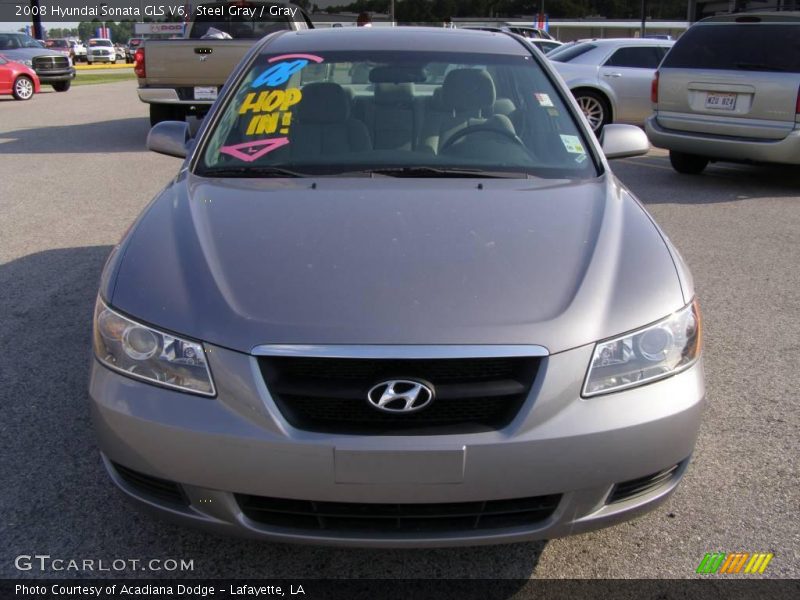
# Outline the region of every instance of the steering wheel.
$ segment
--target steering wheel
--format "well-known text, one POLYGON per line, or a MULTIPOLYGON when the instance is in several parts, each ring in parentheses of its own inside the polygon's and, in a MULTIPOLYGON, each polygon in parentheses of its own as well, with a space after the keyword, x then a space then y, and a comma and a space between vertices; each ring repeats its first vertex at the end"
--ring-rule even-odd
POLYGON ((528 155, 532 157, 529 150, 525 144, 513 131, 491 127, 484 125, 472 125, 459 130, 446 140, 439 150, 439 154, 444 154, 457 141, 468 136, 480 133, 491 133, 501 135, 509 139, 522 148, 528 155))

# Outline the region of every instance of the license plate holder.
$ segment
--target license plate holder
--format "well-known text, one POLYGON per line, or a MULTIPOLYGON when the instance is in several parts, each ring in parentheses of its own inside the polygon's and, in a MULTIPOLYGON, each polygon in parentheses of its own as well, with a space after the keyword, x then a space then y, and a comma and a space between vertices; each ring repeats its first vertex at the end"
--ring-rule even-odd
POLYGON ((218 93, 217 87, 213 86, 194 86, 194 100, 209 100, 213 101, 217 99, 218 93))
POLYGON ((708 92, 706 96, 705 107, 708 109, 733 111, 736 107, 737 95, 738 94, 734 93, 708 92))

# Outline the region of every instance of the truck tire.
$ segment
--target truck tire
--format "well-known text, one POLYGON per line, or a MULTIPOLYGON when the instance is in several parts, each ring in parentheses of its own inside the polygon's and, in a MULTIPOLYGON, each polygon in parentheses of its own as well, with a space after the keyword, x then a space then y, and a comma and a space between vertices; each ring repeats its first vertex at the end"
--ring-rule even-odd
POLYGON ((71 85, 71 80, 67 80, 63 81, 56 82, 52 84, 53 87, 56 92, 65 92, 69 90, 71 85))
POLYGON ((182 107, 159 104, 150 104, 150 123, 152 127, 163 121, 181 121, 185 120, 185 111, 182 107))

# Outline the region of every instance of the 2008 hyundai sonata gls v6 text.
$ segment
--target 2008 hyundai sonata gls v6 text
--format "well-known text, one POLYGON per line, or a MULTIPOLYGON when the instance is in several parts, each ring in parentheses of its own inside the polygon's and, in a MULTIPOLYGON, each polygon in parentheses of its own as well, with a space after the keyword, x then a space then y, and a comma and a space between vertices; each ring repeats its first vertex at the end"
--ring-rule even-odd
POLYGON ((544 60, 511 34, 459 30, 355 28, 276 33, 265 38, 243 60, 194 140, 183 123, 165 122, 152 129, 147 144, 153 150, 186 158, 175 179, 150 204, 112 254, 104 271, 94 317, 91 405, 104 463, 115 484, 138 503, 177 519, 216 530, 284 541, 373 546, 451 545, 509 542, 568 535, 612 524, 652 509, 672 492, 683 475, 695 443, 704 397, 700 320, 691 277, 680 256, 640 204, 610 172, 605 159, 647 152, 643 131, 623 125, 607 126, 601 149, 564 85, 544 60))

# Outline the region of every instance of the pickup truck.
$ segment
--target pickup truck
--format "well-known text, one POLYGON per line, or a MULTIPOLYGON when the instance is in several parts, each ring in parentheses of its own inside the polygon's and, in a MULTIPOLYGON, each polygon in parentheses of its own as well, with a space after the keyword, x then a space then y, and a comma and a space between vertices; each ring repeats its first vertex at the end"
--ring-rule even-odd
POLYGON ((138 97, 143 102, 149 104, 151 126, 166 120, 184 120, 189 113, 202 118, 216 99, 219 91, 235 67, 257 40, 275 31, 314 28, 310 18, 300 7, 288 3, 238 0, 234 1, 216 1, 195 6, 183 39, 155 40, 147 39, 134 53, 134 70, 138 80, 138 97))

